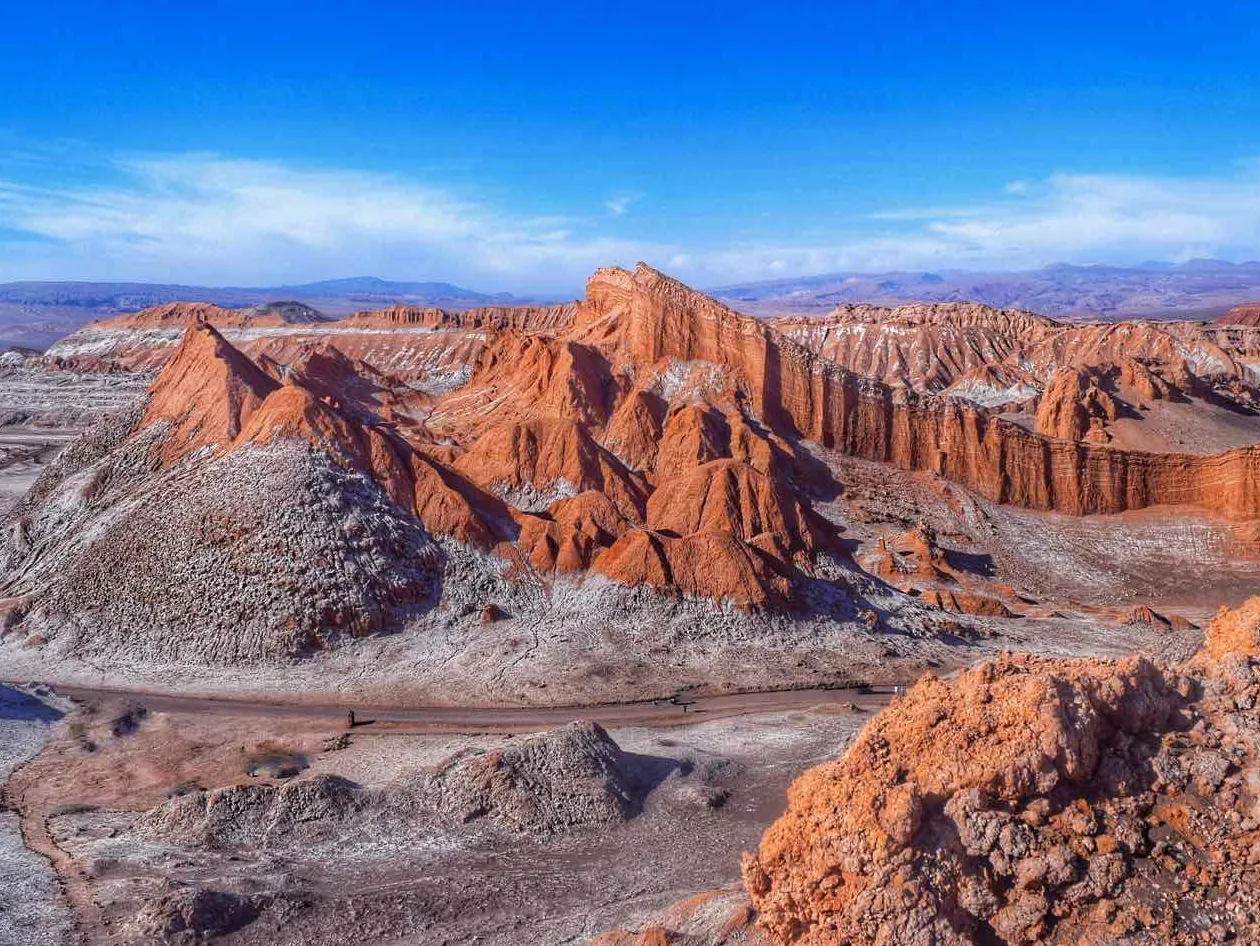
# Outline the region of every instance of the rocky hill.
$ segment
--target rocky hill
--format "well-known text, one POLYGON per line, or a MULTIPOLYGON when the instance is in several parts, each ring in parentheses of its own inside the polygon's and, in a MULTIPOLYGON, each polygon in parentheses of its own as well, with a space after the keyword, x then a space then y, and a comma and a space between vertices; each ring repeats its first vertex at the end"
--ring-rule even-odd
POLYGON ((954 682, 927 678, 870 724, 841 760, 809 771, 791 787, 786 814, 767 831, 758 853, 745 859, 744 876, 762 925, 782 944, 1018 944, 1254 942, 1260 931, 1256 845, 1256 777, 1260 770, 1260 733, 1253 710, 1260 693, 1260 598, 1233 612, 1223 612, 1211 623, 1202 653, 1184 666, 1166 669, 1139 657, 1113 662, 1007 657, 963 674, 954 682))

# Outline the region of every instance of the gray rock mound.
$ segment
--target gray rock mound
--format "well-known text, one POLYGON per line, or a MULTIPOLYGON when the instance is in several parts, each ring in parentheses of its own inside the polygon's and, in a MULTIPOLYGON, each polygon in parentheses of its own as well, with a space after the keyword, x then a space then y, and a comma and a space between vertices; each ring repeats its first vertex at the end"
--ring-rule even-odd
POLYGON ((426 794, 432 807, 463 823, 487 817, 498 825, 519 832, 550 834, 578 828, 614 824, 628 819, 640 811, 651 782, 597 723, 578 721, 556 730, 527 738, 507 748, 458 758, 431 779, 426 794))
POLYGON ((48 639, 62 654, 140 663, 224 664, 291 657, 336 645, 340 639, 393 629, 436 598, 442 552, 420 523, 397 508, 373 482, 336 464, 324 452, 294 440, 244 448, 217 459, 196 455, 168 469, 158 469, 152 457, 163 431, 149 428, 140 435, 123 440, 115 430, 72 446, 37 484, 18 509, 1 556, 5 577, 0 593, 23 602, 5 621, 7 632, 48 639))
POLYGON ((637 814, 655 783, 654 767, 674 767, 671 761, 627 755, 598 724, 578 721, 560 729, 527 738, 500 750, 461 755, 435 773, 419 772, 381 789, 367 790, 337 775, 321 774, 276 785, 243 785, 193 792, 171 799, 141 816, 137 826, 142 834, 185 847, 269 849, 311 847, 344 839, 367 842, 375 838, 405 839, 484 820, 488 827, 520 834, 547 835, 621 823, 637 814))
POLYGON ((143 942, 188 946, 239 930, 259 917, 259 907, 251 898, 228 892, 201 887, 180 887, 145 904, 130 924, 143 942))
POLYGON ((354 783, 335 775, 322 774, 279 785, 243 785, 190 793, 173 799, 146 814, 143 822, 149 831, 167 841, 193 847, 268 847, 281 841, 313 843, 335 837, 343 826, 362 811, 368 802, 368 794, 354 783))

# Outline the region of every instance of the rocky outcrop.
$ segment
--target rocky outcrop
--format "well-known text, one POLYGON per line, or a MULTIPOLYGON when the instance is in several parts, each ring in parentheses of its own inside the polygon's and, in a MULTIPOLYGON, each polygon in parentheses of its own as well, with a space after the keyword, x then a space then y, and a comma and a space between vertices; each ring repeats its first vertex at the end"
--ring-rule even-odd
POLYGON ((426 803, 447 816, 463 823, 487 819, 499 827, 516 832, 545 835, 617 824, 637 814, 650 787, 646 776, 598 724, 579 720, 564 728, 524 739, 505 748, 458 758, 433 776, 425 791, 426 803))
POLYGON ((1033 373, 1016 365, 1004 364, 986 364, 964 373, 941 392, 941 396, 961 398, 983 407, 992 407, 1017 405, 1037 397, 1044 385, 1042 381, 1033 373))
POLYGON ((435 392, 445 392, 464 384, 489 337, 511 327, 523 332, 562 331, 573 320, 574 305, 473 310, 466 312, 406 307, 357 314, 341 320, 325 320, 317 311, 292 303, 276 303, 240 311, 200 303, 177 303, 94 323, 54 343, 43 361, 58 370, 159 372, 176 352, 184 330, 202 322, 213 325, 229 342, 254 359, 268 358, 286 365, 304 348, 327 344, 389 376, 435 392))
POLYGON ((1165 615, 1145 605, 1141 605, 1130 610, 1119 623, 1123 625, 1143 625, 1171 630, 1182 631, 1195 629, 1195 625, 1183 616, 1176 614, 1165 615))
POLYGON ((782 944, 955 944, 1198 943, 1205 930, 1217 941, 1251 942, 1260 933, 1255 780, 1260 770, 1260 733, 1252 709, 1260 695, 1260 598, 1213 620, 1203 654, 1183 669, 1162 669, 1139 657, 1116 662, 1007 656, 947 682, 929 676, 872 722, 842 759, 809 771, 790 788, 787 813, 767 831, 757 855, 745 857, 744 877, 763 926, 782 944))
POLYGON ((699 532, 723 532, 785 560, 799 554, 808 560, 827 540, 806 510, 778 481, 775 475, 760 472, 745 462, 717 459, 660 481, 647 503, 647 525, 656 531, 673 536, 686 536, 699 532))
POLYGON ((126 918, 122 924, 128 932, 134 932, 140 942, 169 944, 173 946, 191 946, 238 931, 259 917, 261 898, 197 886, 180 886, 172 884, 173 889, 145 904, 135 916, 126 918))
POLYGON ((624 467, 611 453, 599 446, 583 426, 574 421, 555 419, 491 428, 454 464, 457 470, 489 491, 506 498, 513 505, 525 511, 539 511, 557 500, 591 490, 605 493, 623 515, 635 521, 641 520, 646 490, 641 478, 624 467))
POLYGON ((592 566, 595 572, 627 585, 645 585, 657 591, 697 598, 710 598, 745 609, 786 607, 791 583, 782 565, 760 549, 725 531, 703 531, 684 536, 672 536, 635 528, 623 534, 592 566))
POLYGON ((616 930, 600 934, 590 941, 589 946, 771 946, 771 939, 755 922, 755 914, 748 902, 746 894, 740 888, 710 891, 687 898, 653 915, 649 921, 632 930, 616 930))
POLYGON ((132 314, 126 314, 92 324, 91 329, 123 330, 177 328, 182 330, 201 324, 208 324, 218 328, 276 326, 324 321, 323 316, 315 310, 300 303, 279 302, 243 309, 227 309, 213 304, 192 302, 178 302, 151 307, 132 314))
POLYGON ((353 782, 336 775, 317 775, 312 777, 292 780, 279 785, 263 784, 239 785, 182 794, 147 813, 143 819, 143 832, 169 842, 192 848, 273 847, 289 843, 311 844, 337 837, 347 822, 362 812, 368 803, 367 793, 353 782))
POLYGON ((1256 327, 1260 327, 1260 303, 1244 303, 1235 306, 1217 320, 1219 325, 1238 325, 1256 327))
POLYGON ((167 455, 185 454, 204 446, 222 447, 236 439, 249 419, 279 386, 248 358, 234 348, 208 323, 200 322, 189 329, 170 363, 151 387, 142 426, 164 421, 172 426, 167 455))
POLYGON ((947 589, 933 589, 922 592, 921 598, 924 602, 939 609, 955 613, 976 616, 1008 618, 1015 616, 1003 602, 995 598, 974 593, 947 589))
MULTIPOLYGON (((554 573, 595 575, 671 595, 710 599, 748 609, 785 608, 808 579, 846 557, 835 526, 814 511, 813 503, 842 489, 817 453, 828 451, 943 477, 995 502, 1072 514, 1111 513, 1153 505, 1194 505, 1238 520, 1260 519, 1260 446, 1208 457, 1118 451, 1101 445, 1125 403, 1180 396, 1173 360, 1186 367, 1188 344, 1167 334, 1068 327, 1020 313, 990 313, 978 307, 910 307, 896 315, 898 324, 919 330, 997 333, 1019 340, 1012 352, 1044 351, 1064 363, 1041 396, 1034 432, 1002 415, 1011 403, 996 396, 990 408, 862 378, 767 323, 748 318, 641 264, 635 271, 600 269, 588 283, 586 300, 571 306, 449 312, 401 307, 334 323, 215 329, 213 312, 199 312, 155 382, 127 448, 155 465, 148 475, 175 478, 182 465, 223 462, 222 471, 243 463, 234 454, 301 446, 302 453, 375 491, 409 534, 446 537, 498 557, 502 572, 546 588, 554 573), (424 363, 393 364, 401 344, 423 347, 424 363)), ((418 583, 411 592, 393 586, 370 596, 372 615, 337 612, 337 626, 369 631, 429 597, 428 566, 407 572, 418 583)), ((953 581, 938 552, 926 549, 883 550, 879 574, 929 585, 953 581)), ((971 366, 964 375, 977 385, 1033 388, 1022 370, 971 366)), ((972 588, 952 588, 935 603, 951 611, 1002 614, 972 588)), ((849 312, 845 325, 887 329, 881 316, 849 312)), ((279 648, 325 640, 307 627, 279 648)), ((189 492, 201 503, 212 492, 197 473, 189 492)), ((125 516, 106 530, 115 542, 133 522, 125 516)), ((15 550, 14 567, 35 567, 36 555, 15 550)), ((151 316, 156 325, 190 316, 180 310, 151 316)))
POLYGON ((1253 597, 1238 608, 1233 610, 1222 608, 1207 626, 1203 651, 1199 661, 1201 666, 1212 667, 1211 661, 1231 661, 1231 655, 1241 655, 1247 659, 1260 655, 1260 597, 1253 597))
POLYGON ((1041 397, 1036 415, 1035 427, 1036 433, 1063 440, 1105 443, 1110 439, 1105 428, 1106 423, 1116 420, 1118 410, 1115 401, 1108 393, 1099 387, 1092 373, 1078 368, 1067 367, 1056 372, 1041 397))
POLYGON ((861 375, 889 384, 904 384, 923 393, 940 393, 970 375, 1013 361, 1018 354, 1057 331, 1058 323, 1025 312, 965 303, 944 303, 929 305, 909 305, 892 308, 847 304, 825 317, 780 319, 770 323, 779 331, 823 357, 861 375))
POLYGON ((753 319, 744 317, 648 268, 634 272, 599 271, 588 286, 588 300, 578 324, 588 338, 613 338, 624 353, 639 362, 709 362, 744 397, 753 413, 778 432, 811 440, 845 454, 909 469, 931 471, 966 486, 993 501, 1078 515, 1117 512, 1156 504, 1197 505, 1234 519, 1252 519, 1260 515, 1260 492, 1255 487, 1260 448, 1250 447, 1212 456, 1163 455, 1116 450, 1047 438, 959 402, 900 393, 852 374, 753 319))
POLYGON ((343 321, 346 326, 375 327, 391 327, 408 326, 430 328, 457 328, 470 331, 515 329, 524 332, 548 331, 553 332, 564 331, 572 322, 576 308, 571 304, 546 306, 484 307, 458 311, 452 311, 439 308, 396 305, 383 310, 359 312, 349 316, 343 321))

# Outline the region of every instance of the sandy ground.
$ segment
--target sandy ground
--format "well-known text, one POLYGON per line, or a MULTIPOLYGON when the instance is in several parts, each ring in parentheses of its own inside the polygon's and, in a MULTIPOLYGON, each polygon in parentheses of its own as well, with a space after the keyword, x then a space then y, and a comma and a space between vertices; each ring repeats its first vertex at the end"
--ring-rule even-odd
POLYGON ((70 707, 68 701, 53 696, 46 691, 0 686, 0 798, 4 799, 0 807, 0 946, 60 946, 68 941, 72 921, 70 911, 62 896, 56 875, 46 860, 26 847, 21 836, 19 815, 9 807, 9 800, 4 789, 14 771, 38 754, 51 734, 54 725, 70 707))
POLYGON ((431 767, 470 747, 490 749, 510 744, 511 734, 411 734, 356 728, 343 748, 328 748, 346 727, 307 716, 150 711, 134 727, 117 725, 135 705, 107 698, 85 703, 77 716, 64 722, 44 753, 21 772, 12 789, 24 823, 40 844, 51 845, 89 943, 126 942, 124 931, 141 904, 176 883, 239 887, 284 896, 284 911, 267 910, 254 922, 218 941, 231 944, 435 943, 574 944, 608 928, 637 926, 654 912, 685 896, 735 883, 740 852, 756 845, 761 833, 783 808, 786 785, 803 769, 839 754, 875 709, 832 704, 700 722, 667 728, 632 726, 608 730, 618 744, 660 773, 642 813, 619 826, 544 839, 478 829, 433 832, 403 847, 386 835, 366 835, 310 852, 264 847, 228 850, 173 849, 138 832, 133 812, 159 804, 179 787, 272 782, 256 760, 281 755, 304 766, 301 778, 321 773, 342 775, 365 787, 384 787, 419 767, 431 767))
POLYGON ((43 469, 67 443, 79 436, 80 431, 15 427, 0 428, 0 513, 6 512, 18 502, 33 483, 43 469))

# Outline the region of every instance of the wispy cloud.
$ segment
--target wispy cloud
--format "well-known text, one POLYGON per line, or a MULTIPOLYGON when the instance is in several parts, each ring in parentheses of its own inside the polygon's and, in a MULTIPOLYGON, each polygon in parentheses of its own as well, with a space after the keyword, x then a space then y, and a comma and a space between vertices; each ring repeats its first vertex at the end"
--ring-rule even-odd
POLYGON ((692 256, 715 276, 730 272, 760 273, 769 278, 830 272, 875 272, 903 269, 969 268, 1017 269, 1059 262, 1132 264, 1149 258, 1176 262, 1207 256, 1235 259, 1260 259, 1260 162, 1241 162, 1232 174, 1213 179, 1174 178, 1135 175, 1057 174, 1041 181, 1022 181, 1005 187, 990 200, 971 206, 893 209, 868 216, 875 230, 808 245, 792 244, 744 245, 692 256))
POLYGON ((269 283, 324 274, 365 273, 465 279, 544 290, 576 287, 590 270, 611 260, 630 261, 654 248, 574 229, 571 221, 555 216, 530 218, 503 213, 442 188, 388 175, 345 170, 307 170, 272 162, 234 160, 204 153, 122 159, 112 162, 113 182, 60 188, 35 187, 0 180, 0 227, 51 240, 63 251, 49 256, 45 270, 78 264, 80 269, 59 274, 103 279, 112 275, 202 282, 269 283))
POLYGON ((624 216, 635 203, 639 201, 643 195, 638 193, 621 193, 608 198, 604 203, 605 208, 609 215, 616 217, 624 216))
POLYGON ((138 278, 207 283, 266 284, 357 273, 462 281, 480 288, 573 293, 596 266, 647 259, 700 286, 826 272, 959 267, 1011 269, 1057 262, 1134 262, 1144 259, 1182 260, 1197 256, 1260 258, 1260 162, 1242 162, 1231 173, 1209 179, 1106 174, 1056 174, 1043 180, 994 185, 993 197, 970 205, 944 201, 938 206, 897 208, 835 221, 833 236, 808 242, 766 239, 736 243, 613 237, 602 229, 610 216, 625 216, 640 195, 619 192, 605 200, 605 215, 585 219, 561 213, 532 217, 507 212, 445 187, 391 175, 340 169, 314 169, 201 154, 119 158, 108 163, 107 174, 27 175, 21 181, 0 179, 0 278, 138 278))

